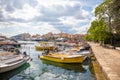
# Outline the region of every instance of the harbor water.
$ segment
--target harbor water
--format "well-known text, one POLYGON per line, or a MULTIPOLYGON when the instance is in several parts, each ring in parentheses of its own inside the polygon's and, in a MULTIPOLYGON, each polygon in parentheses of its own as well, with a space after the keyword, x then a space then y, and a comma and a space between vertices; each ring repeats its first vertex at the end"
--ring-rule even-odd
POLYGON ((65 64, 57 63, 49 61, 41 60, 38 58, 38 55, 40 55, 43 53, 39 51, 36 51, 35 48, 36 42, 35 42, 31 44, 26 44, 21 47, 24 48, 20 51, 23 51, 21 52, 26 51, 28 55, 29 54, 32 59, 32 60, 27 62, 27 63, 16 69, 5 73, 0 74, 0 80, 95 80, 95 76, 93 70, 92 63, 91 65, 90 61, 87 61, 81 64, 65 64))

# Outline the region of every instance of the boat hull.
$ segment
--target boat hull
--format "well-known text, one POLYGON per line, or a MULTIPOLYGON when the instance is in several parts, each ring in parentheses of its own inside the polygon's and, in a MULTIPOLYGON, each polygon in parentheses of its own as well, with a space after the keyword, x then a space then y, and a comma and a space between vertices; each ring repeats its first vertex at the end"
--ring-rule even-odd
POLYGON ((15 69, 21 66, 26 63, 29 59, 29 57, 27 57, 19 61, 12 64, 8 64, 4 66, 1 66, 0 64, 0 73, 2 73, 10 71, 15 69))
POLYGON ((49 50, 52 51, 54 50, 54 46, 43 47, 41 46, 35 46, 35 49, 41 51, 49 50))
POLYGON ((84 59, 84 57, 83 56, 69 57, 52 57, 51 55, 49 56, 50 55, 45 56, 47 55, 43 55, 39 57, 41 58, 39 59, 42 59, 56 62, 63 63, 82 63, 84 59))

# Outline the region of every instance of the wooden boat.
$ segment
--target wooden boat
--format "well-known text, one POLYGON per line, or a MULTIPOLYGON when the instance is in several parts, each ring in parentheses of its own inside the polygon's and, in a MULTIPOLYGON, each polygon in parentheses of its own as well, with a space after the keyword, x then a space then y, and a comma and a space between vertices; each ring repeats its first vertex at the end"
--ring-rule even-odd
POLYGON ((0 73, 6 72, 17 68, 21 66, 26 63, 29 59, 29 56, 26 55, 26 56, 22 54, 18 55, 14 55, 4 56, 0 56, 0 73))
POLYGON ((43 51, 48 50, 53 51, 54 50, 54 46, 35 46, 35 49, 38 50, 43 51))
POLYGON ((40 42, 39 45, 35 46, 35 49, 41 51, 43 51, 48 50, 53 51, 54 49, 55 48, 53 43, 51 42, 40 42))
POLYGON ((0 47, 5 46, 11 46, 19 48, 21 47, 21 44, 14 40, 2 40, 4 41, 0 41, 0 47))
POLYGON ((25 70, 30 67, 30 64, 28 63, 26 63, 24 64, 18 68, 15 69, 7 72, 3 73, 0 74, 0 79, 3 80, 8 80, 14 76, 25 70))
POLYGON ((42 59, 56 62, 63 63, 82 63, 84 60, 84 56, 80 55, 76 55, 64 54, 57 54, 56 53, 52 54, 44 55, 40 56, 40 59, 42 59))

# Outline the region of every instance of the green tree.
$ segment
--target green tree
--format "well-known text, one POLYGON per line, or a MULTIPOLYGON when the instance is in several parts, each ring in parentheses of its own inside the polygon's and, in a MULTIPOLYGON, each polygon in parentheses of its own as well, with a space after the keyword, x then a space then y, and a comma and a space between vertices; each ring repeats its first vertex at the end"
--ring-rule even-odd
POLYGON ((111 37, 109 32, 106 31, 106 22, 105 24, 104 20, 100 19, 100 20, 95 19, 97 20, 94 20, 91 24, 91 26, 89 30, 88 31, 88 35, 86 37, 87 39, 92 40, 96 42, 104 43, 104 41, 105 41, 111 37))
POLYGON ((112 24, 112 19, 111 6, 109 5, 111 5, 113 0, 104 0, 104 2, 97 7, 95 9, 95 15, 98 19, 102 19, 107 23, 107 27, 106 27, 109 32, 113 31, 112 30, 112 26, 111 22, 112 24))
POLYGON ((118 34, 120 34, 120 26, 119 28, 120 24, 119 25, 120 21, 120 0, 104 0, 104 2, 97 7, 96 6, 95 12, 95 16, 99 19, 104 19, 107 24, 107 29, 108 31, 113 33, 116 32, 118 34))
POLYGON ((96 20, 94 20, 91 24, 90 29, 88 31, 87 36, 86 34, 85 39, 89 40, 98 41, 96 42, 101 42, 103 43, 105 41, 110 41, 108 42, 112 44, 113 43, 114 43, 115 38, 117 41, 120 41, 120 35, 119 37, 120 33, 120 0, 104 0, 104 2, 99 5, 99 6, 95 8, 95 14, 96 20))
POLYGON ((113 14, 112 19, 113 19, 112 23, 113 27, 113 31, 114 31, 118 34, 120 34, 120 0, 111 0, 113 1, 111 6, 112 6, 111 10, 112 16, 113 14))

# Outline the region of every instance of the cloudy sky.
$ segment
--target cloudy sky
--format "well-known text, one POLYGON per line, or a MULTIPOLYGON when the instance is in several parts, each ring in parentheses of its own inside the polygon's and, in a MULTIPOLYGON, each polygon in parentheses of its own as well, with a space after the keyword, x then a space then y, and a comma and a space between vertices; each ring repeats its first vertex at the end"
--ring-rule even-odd
POLYGON ((102 0, 0 0, 0 34, 7 35, 5 36, 10 36, 26 32, 27 33, 34 34, 38 33, 39 34, 44 34, 49 32, 58 33, 62 31, 63 32, 72 34, 75 33, 86 33, 86 32, 90 25, 90 22, 95 18, 94 15, 94 10, 96 6, 97 6, 104 1, 102 0))

